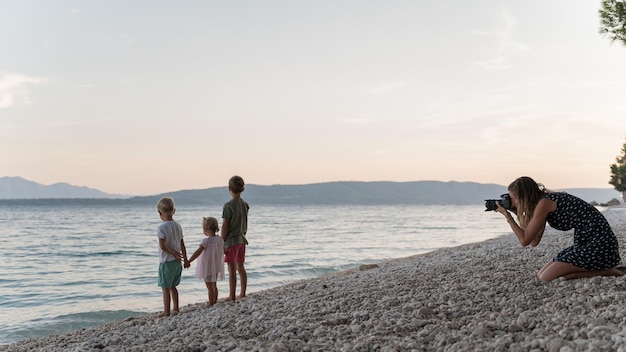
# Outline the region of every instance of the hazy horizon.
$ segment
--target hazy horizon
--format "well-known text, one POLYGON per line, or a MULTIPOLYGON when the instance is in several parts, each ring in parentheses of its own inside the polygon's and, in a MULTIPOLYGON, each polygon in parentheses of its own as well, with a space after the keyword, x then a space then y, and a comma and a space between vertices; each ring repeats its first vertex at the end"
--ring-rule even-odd
POLYGON ((64 182, 113 194, 152 195, 176 190, 225 187, 231 175, 240 174, 248 184, 306 184, 340 181, 382 181, 403 182, 427 180, 506 184, 525 174, 551 188, 608 188, 610 165, 620 153, 626 137, 626 48, 599 35, 599 1, 575 0, 538 1, 484 0, 469 2, 357 1, 175 2, 162 1, 100 2, 4 0, 0 23, 0 176, 17 176, 45 185, 64 182))
MULTIPOLYGON (((507 184, 490 183, 486 183, 471 181, 466 181, 452 180, 448 181, 428 180, 391 181, 387 180, 357 181, 351 180, 333 180, 335 181, 314 182, 310 183, 288 184, 284 183, 276 184, 262 184, 250 183, 249 185, 264 187, 281 186, 306 186, 319 184, 336 183, 426 183, 430 182, 453 183, 473 183, 481 185, 494 185, 506 188, 507 184)), ((65 182, 59 182, 51 184, 39 184, 46 187, 58 185, 67 185, 81 188, 85 187, 90 189, 108 194, 109 196, 132 197, 147 197, 175 192, 222 188, 226 189, 226 186, 216 186, 196 188, 192 188, 172 189, 150 194, 119 194, 109 193, 88 185, 75 185, 65 182)), ((614 190, 612 186, 608 185, 605 187, 578 187, 554 188, 555 191, 566 189, 575 190, 573 189, 587 190, 591 190, 595 189, 600 190, 605 190, 609 189, 614 190)), ((0 180, 5 177, 18 178, 22 179, 28 182, 37 182, 18 176, 0 176, 0 180)), ((498 194, 493 196, 497 198, 498 194)), ((620 192, 615 191, 618 195, 620 192)))

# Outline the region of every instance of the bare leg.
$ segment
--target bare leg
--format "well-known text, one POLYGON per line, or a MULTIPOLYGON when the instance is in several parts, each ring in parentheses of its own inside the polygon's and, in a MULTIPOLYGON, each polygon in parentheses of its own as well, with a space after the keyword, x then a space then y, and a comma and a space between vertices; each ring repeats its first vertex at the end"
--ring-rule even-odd
POLYGON ((214 305, 217 301, 218 293, 217 285, 216 282, 207 282, 207 286, 209 295, 209 303, 210 305, 214 305))
POLYGON ((237 270, 239 274, 241 286, 240 291, 240 298, 244 298, 246 296, 247 282, 247 273, 244 266, 244 263, 237 263, 237 270))
POLYGON ((228 263, 229 281, 229 288, 230 290, 229 301, 235 301, 236 297, 235 298, 236 285, 237 281, 236 272, 236 263, 228 263))
POLYGON ((205 286, 207 287, 208 297, 208 301, 210 305, 211 303, 211 291, 210 282, 206 282, 205 280, 205 286))
POLYGON ((164 312, 162 315, 163 316, 169 316, 170 314, 170 302, 171 298, 170 293, 170 289, 168 288, 164 288, 163 286, 162 290, 163 294, 163 298, 164 312))
POLYGON ((590 271, 574 265, 562 262, 549 262, 539 271, 538 276, 542 281, 551 281, 559 277, 563 277, 566 279, 571 279, 586 278, 596 276, 621 276, 625 274, 615 268, 603 270, 590 271))
POLYGON ((177 313, 179 312, 179 295, 176 287, 171 287, 170 290, 173 303, 173 311, 177 313))
POLYGON ((542 277, 543 277, 543 273, 555 262, 551 261, 547 263, 539 270, 538 275, 538 277, 543 280, 542 277))

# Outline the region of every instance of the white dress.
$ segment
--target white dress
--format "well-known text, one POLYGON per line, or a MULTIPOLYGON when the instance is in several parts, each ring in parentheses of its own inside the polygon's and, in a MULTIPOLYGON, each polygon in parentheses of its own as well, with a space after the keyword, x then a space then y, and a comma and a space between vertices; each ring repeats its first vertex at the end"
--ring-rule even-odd
POLYGON ((224 243, 221 236, 208 236, 201 241, 200 246, 204 247, 205 249, 198 257, 196 268, 195 277, 199 279, 202 279, 206 282, 216 282, 218 278, 223 281, 224 277, 224 243))

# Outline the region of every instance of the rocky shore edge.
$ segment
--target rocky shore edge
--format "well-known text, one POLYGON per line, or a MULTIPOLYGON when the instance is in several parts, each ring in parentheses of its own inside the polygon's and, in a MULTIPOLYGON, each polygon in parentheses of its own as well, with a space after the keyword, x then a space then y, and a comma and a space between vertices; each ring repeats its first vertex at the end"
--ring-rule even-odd
MULTIPOLYGON (((572 244, 572 232, 559 232, 549 228, 537 248, 522 248, 512 234, 478 243, 454 247, 306 280, 254 293, 235 303, 220 302, 213 307, 200 303, 183 307, 178 315, 156 319, 157 313, 64 334, 21 341, 0 347, 1 351, 339 351, 598 351, 608 350, 626 352, 626 277, 597 277, 572 281, 561 280, 545 283, 536 279, 537 270, 561 249, 572 244)), ((611 208, 604 212, 620 241, 622 258, 626 261, 626 208, 611 208)))

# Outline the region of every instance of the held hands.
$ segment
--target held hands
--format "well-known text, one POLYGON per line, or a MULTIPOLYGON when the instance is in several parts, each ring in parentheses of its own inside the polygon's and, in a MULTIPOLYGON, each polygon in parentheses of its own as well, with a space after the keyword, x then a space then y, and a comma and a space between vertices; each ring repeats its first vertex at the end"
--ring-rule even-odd
POLYGON ((187 257, 181 253, 177 253, 178 259, 178 260, 183 262, 183 266, 185 269, 189 268, 191 264, 187 257))
POLYGON ((190 267, 190 263, 186 257, 186 256, 179 252, 176 252, 176 250, 173 254, 176 258, 177 261, 183 262, 183 266, 184 268, 188 268, 190 267))

